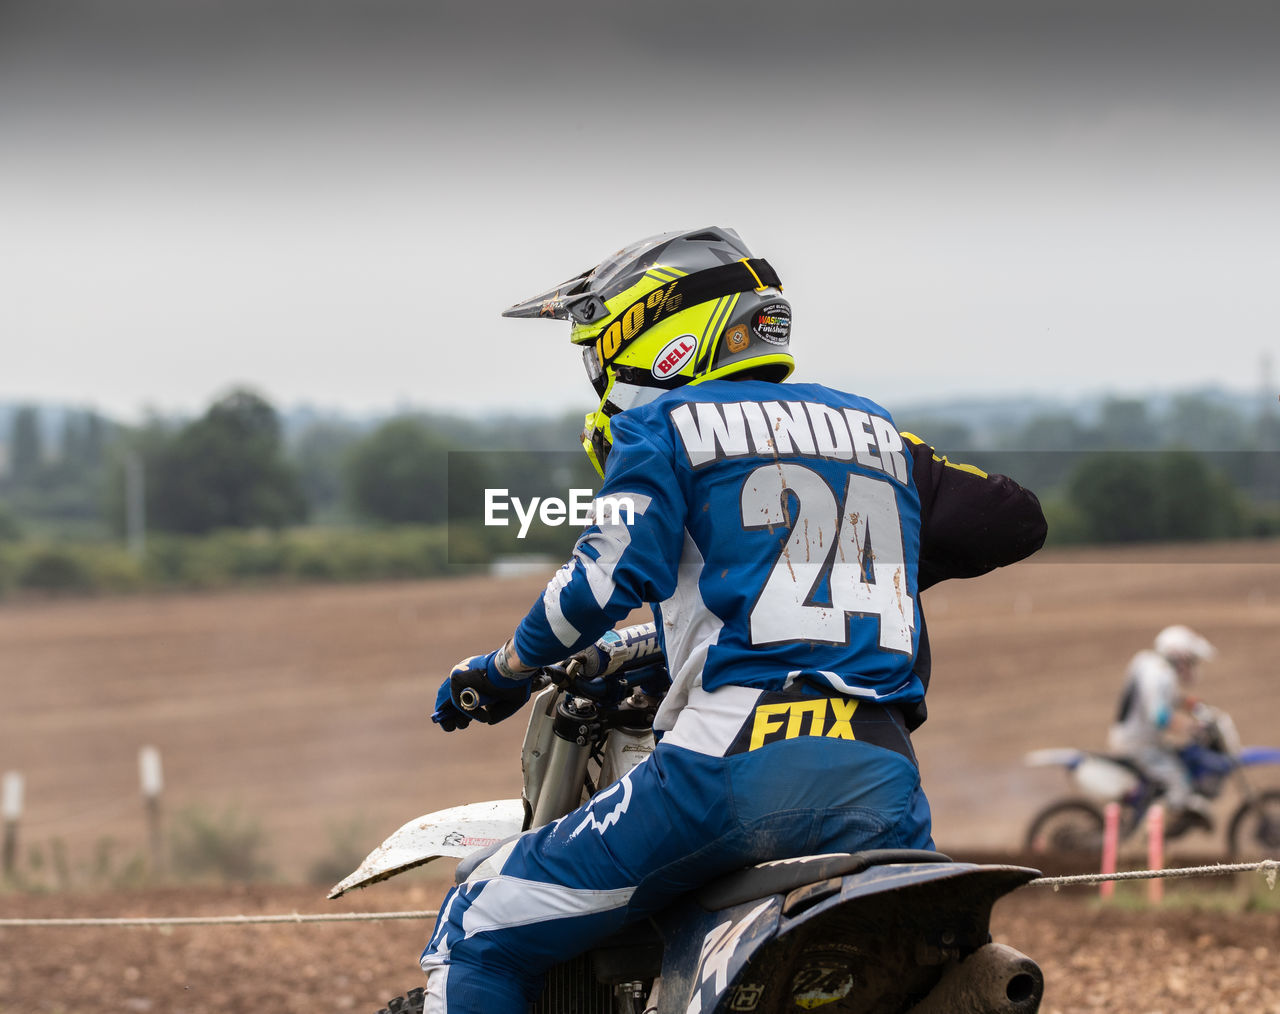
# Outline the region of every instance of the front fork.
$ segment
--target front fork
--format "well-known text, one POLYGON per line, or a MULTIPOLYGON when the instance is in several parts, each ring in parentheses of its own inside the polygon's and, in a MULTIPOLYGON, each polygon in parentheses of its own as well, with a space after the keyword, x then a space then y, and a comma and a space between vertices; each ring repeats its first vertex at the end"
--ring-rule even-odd
POLYGON ((591 700, 562 694, 556 701, 552 733, 546 747, 546 757, 529 828, 542 827, 577 808, 582 801, 587 778, 587 765, 592 751, 593 727, 598 719, 598 709, 591 700))

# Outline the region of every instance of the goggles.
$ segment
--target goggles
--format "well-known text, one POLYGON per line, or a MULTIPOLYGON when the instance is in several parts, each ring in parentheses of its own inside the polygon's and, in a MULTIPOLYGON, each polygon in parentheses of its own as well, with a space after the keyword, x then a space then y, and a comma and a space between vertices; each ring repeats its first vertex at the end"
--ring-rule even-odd
POLYGON ((608 385, 607 377, 599 359, 595 345, 583 346, 583 362, 588 377, 598 397, 603 397, 608 385))

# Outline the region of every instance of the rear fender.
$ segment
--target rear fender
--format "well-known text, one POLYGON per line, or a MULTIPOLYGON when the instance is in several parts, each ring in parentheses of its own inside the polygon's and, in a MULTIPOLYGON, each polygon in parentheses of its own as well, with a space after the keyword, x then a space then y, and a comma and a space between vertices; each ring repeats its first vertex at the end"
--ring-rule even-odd
POLYGON ((331 889, 328 898, 334 899, 354 888, 367 886, 439 858, 463 858, 480 849, 487 848, 521 831, 524 820, 524 806, 521 800, 510 799, 468 804, 433 812, 406 823, 369 854, 359 868, 331 889))
POLYGON ((991 907, 998 898, 1039 875, 1035 870, 1020 867, 947 863, 895 863, 803 885, 783 894, 743 902, 726 911, 709 913, 690 901, 662 916, 661 927, 668 943, 663 971, 660 1013, 672 1014, 781 1008, 786 1003, 815 1008, 842 1000, 849 1009, 900 1009, 923 998, 937 983, 945 970, 988 942, 991 907))
POLYGON ((751 1002, 751 995, 733 984, 746 965, 776 934, 784 896, 774 895, 743 902, 725 910, 709 912, 693 902, 679 904, 659 917, 659 929, 666 942, 659 999, 658 1014, 710 1014, 721 1009, 726 997, 734 997, 740 1011, 769 1010, 751 1002))
POLYGON ((1249 766, 1275 764, 1280 764, 1280 748, 1251 746, 1242 748, 1239 752, 1238 759, 1242 766, 1249 766))
POLYGON ((1084 751, 1074 748, 1046 748, 1029 752, 1024 755, 1024 765, 1036 767, 1054 766, 1072 769, 1085 757, 1084 751))

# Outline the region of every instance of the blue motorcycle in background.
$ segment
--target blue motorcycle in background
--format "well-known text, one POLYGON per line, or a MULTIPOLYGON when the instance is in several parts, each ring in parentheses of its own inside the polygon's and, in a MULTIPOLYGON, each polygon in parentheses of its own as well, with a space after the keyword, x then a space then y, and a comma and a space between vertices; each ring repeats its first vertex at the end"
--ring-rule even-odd
MULTIPOLYGON (((1068 748, 1053 748, 1027 753, 1025 760, 1029 766, 1055 766, 1064 769, 1082 795, 1056 800, 1038 811, 1029 824, 1023 845, 1028 852, 1101 853, 1106 803, 1114 802, 1120 805, 1119 838, 1121 842, 1141 829, 1150 807, 1164 798, 1166 786, 1150 778, 1133 762, 1112 754, 1068 748)), ((1280 748, 1240 745, 1233 721, 1226 713, 1203 704, 1196 706, 1197 732, 1178 752, 1196 793, 1211 801, 1222 798, 1228 786, 1234 786, 1240 801, 1226 825, 1226 846, 1229 857, 1243 862, 1280 856, 1280 789, 1255 790, 1248 776, 1249 769, 1267 765, 1280 765, 1280 748)), ((1176 839, 1196 830, 1211 833, 1218 827, 1211 816, 1189 809, 1170 814, 1165 824, 1165 839, 1176 839)))

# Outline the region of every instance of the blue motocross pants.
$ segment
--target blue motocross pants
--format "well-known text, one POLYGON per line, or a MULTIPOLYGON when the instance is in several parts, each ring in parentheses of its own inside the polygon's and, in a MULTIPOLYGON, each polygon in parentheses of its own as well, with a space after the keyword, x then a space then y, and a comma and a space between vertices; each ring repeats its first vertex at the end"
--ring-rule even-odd
POLYGON ((808 854, 880 848, 932 848, 929 808, 914 764, 900 753, 860 741, 801 736, 721 758, 662 743, 645 761, 569 815, 508 844, 447 896, 420 965, 428 974, 427 1014, 522 1014, 540 995, 546 970, 641 917, 659 910, 678 896, 721 874, 760 862, 808 854))

